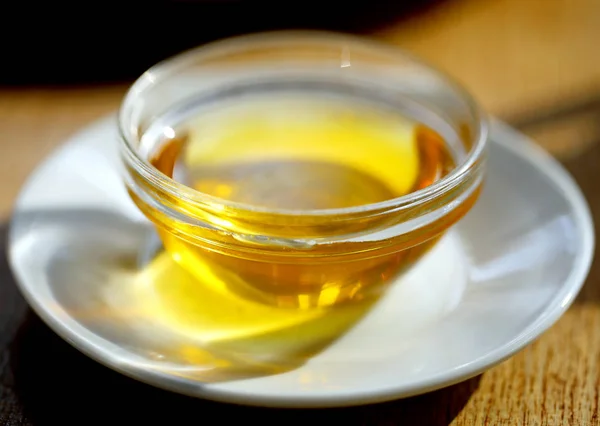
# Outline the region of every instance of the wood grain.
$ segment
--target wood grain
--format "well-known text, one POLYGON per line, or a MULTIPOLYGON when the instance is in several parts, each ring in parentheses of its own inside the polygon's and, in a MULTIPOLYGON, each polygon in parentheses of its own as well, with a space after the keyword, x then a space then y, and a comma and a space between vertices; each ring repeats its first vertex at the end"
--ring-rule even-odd
POLYGON ((0 131, 2 147, 0 178, 0 215, 7 218, 20 188, 33 168, 55 148, 83 126, 104 115, 116 110, 126 89, 125 85, 93 88, 62 90, 58 89, 52 90, 1 90, 0 95, 0 131))
MULTIPOLYGON (((421 15, 406 24, 383 29, 376 36, 412 51, 448 73, 464 85, 488 111, 509 121, 525 115, 529 116, 570 105, 576 105, 600 98, 600 56, 597 52, 597 42, 600 38, 600 2, 596 0, 456 0, 447 2, 425 15, 421 15)), ((538 132, 538 128, 525 131, 537 139, 555 154, 568 155, 569 149, 588 144, 591 139, 600 139, 599 122, 600 114, 598 110, 581 125, 561 125, 559 137, 538 132)))
MULTIPOLYGON (((581 103, 600 95, 600 55, 597 48, 600 37, 600 1, 594 0, 456 0, 404 24, 384 29, 375 35, 412 50, 448 72, 464 83, 490 112, 517 122, 522 117, 581 103)), ((451 418, 440 416, 440 421, 427 424, 449 424, 460 426, 501 425, 574 425, 591 426, 600 424, 600 273, 597 255, 595 263, 580 297, 563 318, 537 341, 512 358, 482 375, 465 405, 455 406, 454 398, 408 400, 405 404, 425 405, 425 410, 452 413, 451 418)), ((0 172, 0 213, 6 218, 21 186, 34 167, 68 136, 84 125, 116 109, 125 90, 123 86, 62 90, 4 90, 0 92, 0 132, 3 147, 0 172)), ((524 128, 550 150, 562 157, 588 197, 595 218, 600 220, 600 196, 596 184, 600 181, 599 112, 592 107, 566 120, 554 118, 524 128)), ((361 418, 365 424, 408 424, 398 411, 377 408, 368 418, 361 418)))
POLYGON ((445 3, 427 15, 420 16, 407 24, 382 30, 378 35, 416 53, 447 72, 463 83, 489 111, 500 115, 527 112, 531 109, 551 103, 561 103, 593 92, 600 93, 600 57, 597 53, 597 42, 600 38, 600 2, 593 0, 458 0, 445 3))
POLYGON ((586 426, 598 424, 600 377, 598 362, 600 358, 600 339, 592 336, 600 336, 600 311, 597 305, 575 306, 548 332, 532 345, 506 362, 482 375, 478 390, 473 395, 461 413, 452 424, 457 426, 502 425, 576 425, 586 426))

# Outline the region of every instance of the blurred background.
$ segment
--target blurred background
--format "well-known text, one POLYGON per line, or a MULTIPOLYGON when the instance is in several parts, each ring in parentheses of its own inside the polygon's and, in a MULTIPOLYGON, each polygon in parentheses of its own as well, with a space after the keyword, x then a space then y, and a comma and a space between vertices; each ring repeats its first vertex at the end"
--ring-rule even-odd
POLYGON ((215 39, 252 32, 280 29, 324 29, 361 34, 384 40, 414 52, 461 81, 488 111, 524 131, 562 160, 577 156, 600 139, 600 57, 596 48, 600 37, 600 1, 596 0, 308 0, 275 1, 270 0, 158 0, 147 2, 10 2, 2 6, 3 23, 0 27, 0 116, 1 144, 7 166, 0 168, 0 214, 7 215, 22 182, 38 162, 69 135, 92 120, 115 110, 129 84, 149 66, 181 51, 215 39))
POLYGON ((48 2, 42 11, 36 5, 34 14, 27 2, 13 2, 10 15, 23 19, 16 28, 4 27, 5 50, 11 65, 3 69, 2 78, 7 84, 52 83, 83 83, 132 79, 154 63, 178 52, 216 39, 253 32, 293 28, 308 28, 367 33, 376 31, 387 25, 397 25, 398 21, 445 0, 360 0, 348 1, 306 0, 299 1, 249 0, 160 0, 149 2, 144 6, 133 2, 110 3, 104 2, 80 3, 74 6, 70 3, 48 2))

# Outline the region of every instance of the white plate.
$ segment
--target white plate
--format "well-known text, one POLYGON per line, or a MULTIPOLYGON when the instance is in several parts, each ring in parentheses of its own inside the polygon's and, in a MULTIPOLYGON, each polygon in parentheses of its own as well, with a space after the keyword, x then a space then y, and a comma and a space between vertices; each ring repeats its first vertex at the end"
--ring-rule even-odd
POLYGON ((355 327, 302 366, 281 374, 223 381, 215 371, 184 359, 167 359, 159 353, 169 345, 168 340, 152 339, 114 313, 114 290, 108 284, 114 276, 115 259, 137 253, 146 243, 148 224, 131 203, 115 170, 117 138, 113 116, 92 125, 50 156, 31 177, 16 203, 10 236, 10 260, 22 292, 40 317, 66 340, 91 357, 120 372, 156 386, 195 396, 238 403, 271 406, 307 407, 361 404, 415 395, 467 379, 514 354, 552 325, 571 304, 589 271, 593 249, 593 226, 586 202, 575 183, 559 164, 515 131, 497 122, 492 125, 489 173, 485 189, 476 207, 355 327))

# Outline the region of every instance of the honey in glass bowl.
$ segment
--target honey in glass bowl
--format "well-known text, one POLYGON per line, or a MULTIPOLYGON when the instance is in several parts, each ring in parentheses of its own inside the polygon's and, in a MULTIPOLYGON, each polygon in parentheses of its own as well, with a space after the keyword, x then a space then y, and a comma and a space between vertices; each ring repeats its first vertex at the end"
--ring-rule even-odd
POLYGON ((412 265, 473 207, 481 188, 485 169, 486 125, 469 95, 441 74, 399 50, 370 41, 333 33, 283 33, 250 36, 227 40, 184 53, 149 70, 132 86, 121 108, 120 123, 127 187, 136 205, 153 222, 165 248, 161 263, 166 256, 186 273, 184 281, 178 271, 161 268, 161 298, 170 305, 169 321, 177 327, 194 327, 194 323, 213 322, 218 335, 252 337, 307 323, 313 324, 306 334, 325 334, 323 323, 314 320, 338 314, 337 332, 356 320, 392 283, 401 283, 403 271, 412 265))

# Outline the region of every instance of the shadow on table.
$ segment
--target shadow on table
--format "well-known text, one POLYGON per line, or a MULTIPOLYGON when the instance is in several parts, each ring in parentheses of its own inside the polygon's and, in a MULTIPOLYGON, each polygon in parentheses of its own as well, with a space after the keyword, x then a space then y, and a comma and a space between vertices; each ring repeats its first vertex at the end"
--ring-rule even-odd
POLYGON ((478 385, 479 377, 442 390, 420 396, 398 401, 361 407, 313 410, 281 410, 245 407, 188 398, 151 387, 127 378, 100 365, 80 353, 62 340, 50 330, 34 315, 30 313, 25 320, 11 349, 12 366, 15 382, 15 389, 25 415, 35 424, 68 424, 81 422, 88 417, 101 424, 112 424, 116 421, 134 422, 141 424, 160 422, 168 424, 179 424, 195 419, 218 419, 219 423, 228 424, 240 418, 255 419, 262 424, 284 424, 291 422, 346 424, 375 424, 402 421, 409 425, 447 425, 459 414, 478 385))
POLYGON ((1 226, 0 233, 2 239, 0 269, 0 401, 0 423, 27 425, 86 424, 92 420, 98 424, 118 424, 130 422, 134 424, 175 424, 218 420, 222 424, 234 423, 241 418, 248 420, 254 419, 262 424, 282 424, 293 422, 348 424, 399 424, 431 426, 447 425, 460 413, 479 384, 479 377, 447 388, 416 397, 385 403, 359 407, 311 410, 271 409, 239 406, 185 397, 149 386, 123 376, 89 359, 53 333, 40 319, 27 308, 16 287, 6 260, 6 226, 1 226))

